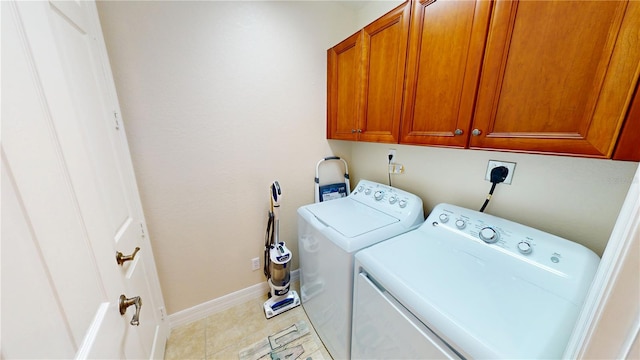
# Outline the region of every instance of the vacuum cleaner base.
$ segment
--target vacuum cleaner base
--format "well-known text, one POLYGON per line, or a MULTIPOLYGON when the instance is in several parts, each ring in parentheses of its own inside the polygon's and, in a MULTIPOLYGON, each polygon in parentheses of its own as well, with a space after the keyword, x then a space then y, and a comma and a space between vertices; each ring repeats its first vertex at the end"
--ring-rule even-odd
POLYGON ((267 300, 264 304, 264 310, 266 318, 268 319, 300 305, 301 303, 299 296, 295 290, 290 290, 286 295, 280 296, 273 296, 267 300))

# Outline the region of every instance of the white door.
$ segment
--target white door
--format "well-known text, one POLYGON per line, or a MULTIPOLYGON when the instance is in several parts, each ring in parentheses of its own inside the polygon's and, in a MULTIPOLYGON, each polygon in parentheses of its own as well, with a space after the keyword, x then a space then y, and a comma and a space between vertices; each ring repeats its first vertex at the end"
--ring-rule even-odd
POLYGON ((162 358, 168 329, 162 298, 136 186, 123 127, 116 115, 119 111, 94 2, 47 2, 2 2, 2 274, 1 358, 162 358), (136 306, 129 306, 124 317, 120 315, 118 303, 121 293, 128 298, 141 297, 139 326, 130 325, 136 306), (116 261, 116 250, 130 256, 136 247, 141 248, 133 260, 119 266, 116 261))

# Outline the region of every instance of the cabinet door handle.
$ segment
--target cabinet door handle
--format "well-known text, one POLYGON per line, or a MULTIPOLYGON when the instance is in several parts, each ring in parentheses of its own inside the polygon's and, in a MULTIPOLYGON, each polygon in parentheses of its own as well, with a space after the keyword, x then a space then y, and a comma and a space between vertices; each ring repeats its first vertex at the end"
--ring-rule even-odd
POLYGON ((456 129, 454 132, 455 135, 461 135, 465 132, 461 129, 456 129))
POLYGON ((362 129, 358 129, 357 131, 358 133, 362 133, 362 129))
POLYGON ((476 129, 473 130, 472 133, 473 136, 479 136, 482 132, 482 131, 476 128, 476 129))
POLYGON ((351 129, 351 133, 355 133, 358 131, 355 129, 351 129))
POLYGON ((119 299, 119 310, 121 315, 125 314, 128 307, 135 304, 136 310, 130 323, 131 325, 138 326, 139 324, 139 320, 140 310, 142 306, 142 301, 140 296, 133 297, 128 299, 123 293, 119 299))
POLYGON ((120 251, 116 252, 116 260, 118 265, 123 266, 124 262, 133 260, 140 249, 139 247, 136 247, 134 251, 131 255, 123 255, 120 251))

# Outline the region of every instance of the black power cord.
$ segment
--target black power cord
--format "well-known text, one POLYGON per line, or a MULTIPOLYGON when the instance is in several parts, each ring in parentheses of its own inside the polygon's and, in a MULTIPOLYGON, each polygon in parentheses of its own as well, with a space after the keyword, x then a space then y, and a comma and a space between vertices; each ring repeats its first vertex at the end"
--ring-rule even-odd
POLYGON ((490 175, 490 180, 492 184, 490 191, 486 198, 484 203, 479 211, 483 213, 490 200, 497 184, 504 182, 509 172, 508 168, 504 166, 499 166, 492 169, 490 175))
POLYGON ((389 166, 391 163, 393 156, 392 154, 388 154, 388 165, 387 169, 389 181, 389 185, 390 187, 392 186, 391 181, 391 173, 389 171, 389 166))

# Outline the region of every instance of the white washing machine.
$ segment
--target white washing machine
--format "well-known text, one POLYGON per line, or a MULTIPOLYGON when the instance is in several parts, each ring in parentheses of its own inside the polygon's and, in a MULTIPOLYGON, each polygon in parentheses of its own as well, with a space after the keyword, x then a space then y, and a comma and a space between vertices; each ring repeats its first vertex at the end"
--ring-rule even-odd
POLYGON ((465 358, 516 359, 540 359, 561 358, 599 263, 598 256, 583 246, 550 234, 483 213, 446 204, 437 205, 422 226, 417 229, 361 251, 356 256, 352 349, 352 359, 465 358))
POLYGON ((300 288, 302 304, 313 326, 334 359, 348 359, 350 355, 354 257, 355 252, 377 243, 416 228, 422 224, 424 220, 422 201, 418 196, 396 188, 365 180, 361 180, 349 196, 334 200, 302 206, 298 210, 298 242, 300 270, 300 288))

